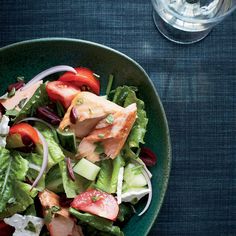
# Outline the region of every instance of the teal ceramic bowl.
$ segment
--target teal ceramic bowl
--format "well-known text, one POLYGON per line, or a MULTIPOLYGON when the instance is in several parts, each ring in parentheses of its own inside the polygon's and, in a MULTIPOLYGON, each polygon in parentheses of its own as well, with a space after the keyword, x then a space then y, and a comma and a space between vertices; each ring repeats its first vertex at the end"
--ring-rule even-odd
MULTIPOLYGON (((115 75, 115 81, 113 87, 120 85, 131 85, 139 87, 139 96, 145 101, 147 113, 149 120, 148 129, 145 140, 146 146, 151 148, 157 154, 158 160, 157 165, 150 169, 153 175, 152 181, 153 189, 153 196, 151 204, 148 210, 143 216, 139 217, 136 215, 124 226, 123 230, 126 236, 142 236, 147 235, 153 224, 160 210, 167 187, 171 164, 171 146, 168 125, 164 110, 159 97, 154 87, 152 82, 142 67, 133 60, 125 55, 108 47, 91 42, 73 39, 55 38, 46 38, 21 42, 4 47, 0 49, 0 68, 1 94, 3 94, 8 84, 13 83, 17 76, 24 76, 27 81, 40 72, 50 67, 58 65, 83 66, 91 69, 101 76, 101 84, 102 88, 106 88, 107 80, 109 74, 115 75)), ((145 206, 145 200, 138 204, 136 208, 138 213, 145 206)))

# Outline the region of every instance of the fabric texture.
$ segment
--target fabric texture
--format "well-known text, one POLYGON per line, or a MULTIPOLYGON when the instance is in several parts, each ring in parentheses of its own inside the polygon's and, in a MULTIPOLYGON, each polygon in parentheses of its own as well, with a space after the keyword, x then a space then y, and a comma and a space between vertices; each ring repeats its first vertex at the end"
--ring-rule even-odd
POLYGON ((117 1, 105 0, 90 1, 84 0, 77 1, 73 0, 28 1, 18 0, 2 0, 0 10, 0 47, 19 41, 36 38, 47 37, 68 37, 88 40, 107 45, 124 53, 131 57, 143 66, 153 81, 163 103, 169 123, 173 152, 173 160, 169 185, 162 209, 151 231, 149 236, 199 236, 232 236, 236 235, 236 13, 234 13, 219 25, 201 42, 189 46, 178 45, 168 41, 157 31, 152 18, 152 8, 151 1, 143 0, 121 0, 117 1))

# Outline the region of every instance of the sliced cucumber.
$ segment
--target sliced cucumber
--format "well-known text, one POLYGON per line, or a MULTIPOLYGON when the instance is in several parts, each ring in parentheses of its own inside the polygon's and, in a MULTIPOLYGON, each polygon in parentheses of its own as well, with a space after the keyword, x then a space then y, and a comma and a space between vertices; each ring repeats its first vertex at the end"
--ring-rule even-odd
POLYGON ((142 168, 144 168, 140 165, 135 165, 131 163, 125 167, 124 174, 124 180, 128 186, 133 187, 142 187, 148 184, 144 176, 141 171, 142 168))
POLYGON ((72 132, 65 132, 61 131, 58 129, 57 128, 57 132, 59 140, 59 141, 62 147, 66 150, 73 153, 76 153, 77 149, 75 134, 72 132))
POLYGON ((92 181, 96 179, 96 177, 100 170, 100 167, 87 160, 84 158, 83 157, 73 168, 74 172, 81 176, 82 176, 87 179, 92 181))

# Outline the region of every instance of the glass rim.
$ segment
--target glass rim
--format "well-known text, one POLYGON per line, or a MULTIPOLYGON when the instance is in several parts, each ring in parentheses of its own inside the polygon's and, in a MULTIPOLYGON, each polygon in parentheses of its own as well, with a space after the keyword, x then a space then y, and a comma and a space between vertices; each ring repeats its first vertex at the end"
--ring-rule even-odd
MULTIPOLYGON (((174 16, 178 19, 185 21, 185 20, 189 22, 190 23, 206 23, 204 24, 211 23, 215 23, 220 22, 224 18, 229 15, 235 10, 236 10, 236 3, 235 5, 231 7, 228 11, 221 15, 213 17, 209 19, 194 19, 190 17, 182 16, 177 13, 168 7, 166 7, 164 8, 168 11, 174 16)), ((165 4, 165 0, 155 0, 151 0, 154 8, 156 12, 160 12, 159 11, 157 4, 157 1, 158 1, 162 2, 164 6, 166 6, 165 4)))

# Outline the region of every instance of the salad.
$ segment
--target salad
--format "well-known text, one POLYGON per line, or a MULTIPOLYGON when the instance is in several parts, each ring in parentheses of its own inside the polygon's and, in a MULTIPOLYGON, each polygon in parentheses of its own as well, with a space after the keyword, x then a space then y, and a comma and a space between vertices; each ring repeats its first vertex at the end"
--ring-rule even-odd
POLYGON ((152 198, 151 174, 147 167, 155 165, 156 161, 155 155, 151 150, 144 146, 144 138, 148 121, 143 101, 138 98, 138 88, 124 85, 112 89, 113 75, 109 75, 107 83, 106 94, 101 94, 99 76, 89 69, 82 67, 74 68, 63 65, 50 68, 37 75, 26 84, 23 77, 18 77, 16 83, 8 85, 7 91, 0 99, 0 228, 2 236, 13 235, 17 236, 40 235, 63 236, 102 235, 124 235, 122 228, 134 214, 141 215, 145 213, 149 206, 152 198), (142 197, 147 204, 141 212, 136 212, 136 205, 142 197), (47 80, 52 73, 57 80, 47 80))

